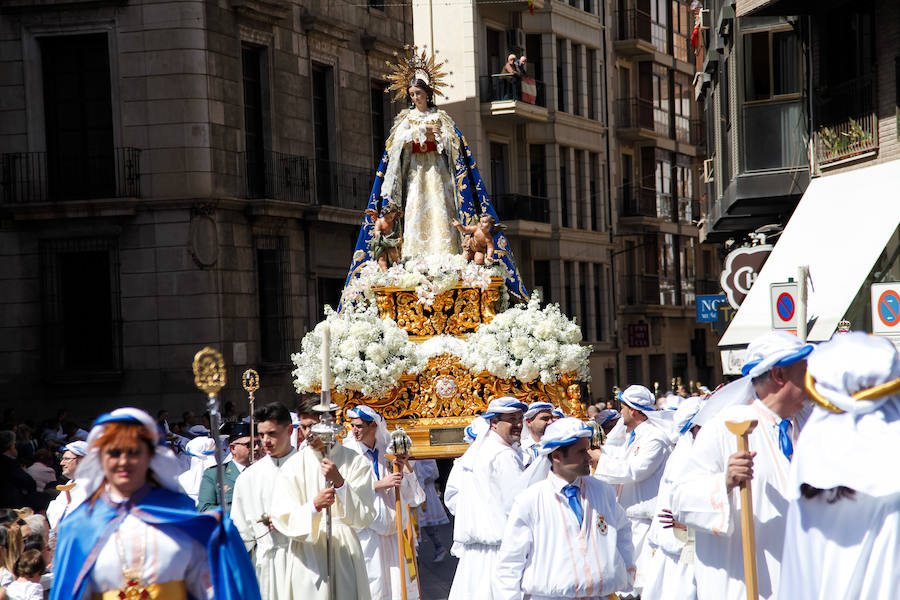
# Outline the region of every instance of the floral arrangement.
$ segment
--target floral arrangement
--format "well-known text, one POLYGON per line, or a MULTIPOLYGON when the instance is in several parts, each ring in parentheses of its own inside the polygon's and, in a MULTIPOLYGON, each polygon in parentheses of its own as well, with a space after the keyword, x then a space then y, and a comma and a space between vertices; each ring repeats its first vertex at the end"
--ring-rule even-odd
POLYGON ((345 307, 342 313, 336 313, 329 306, 325 306, 326 320, 304 336, 301 345, 301 352, 291 355, 296 368, 293 372, 295 389, 299 393, 308 392, 321 385, 322 370, 321 351, 323 323, 327 323, 331 335, 330 360, 334 388, 340 391, 357 390, 368 396, 375 397, 382 395, 395 385, 404 372, 417 372, 420 367, 414 343, 409 340, 407 333, 392 320, 379 318, 377 308, 372 304, 345 307))
MULTIPOLYGON (((540 296, 536 292, 527 304, 521 304, 496 315, 491 323, 482 325, 466 339, 443 335, 430 338, 420 343, 410 341, 406 332, 390 319, 380 319, 374 303, 347 304, 340 314, 326 306, 326 320, 331 332, 331 365, 335 389, 339 391, 355 390, 371 397, 380 397, 396 385, 403 373, 416 374, 424 368, 429 358, 443 354, 457 355, 464 366, 475 372, 487 372, 501 379, 514 378, 524 383, 539 380, 543 383, 555 383, 563 373, 575 372, 580 380, 589 381, 588 359, 592 348, 580 344, 582 336, 579 326, 563 314, 556 303, 540 308, 540 296)), ((293 373, 297 393, 309 392, 321 384, 322 323, 303 338, 300 352, 291 356, 296 368, 293 373)))
POLYGON ((500 378, 515 378, 523 383, 539 379, 543 383, 555 383, 563 372, 576 372, 579 380, 589 381, 588 358, 592 348, 581 345, 582 333, 578 325, 563 314, 557 304, 550 304, 541 309, 539 294, 535 292, 527 304, 520 304, 499 314, 488 324, 481 325, 477 331, 468 338, 466 352, 461 357, 462 363, 472 371, 487 371, 500 378))
POLYGON ((411 257, 391 266, 387 272, 383 272, 375 261, 368 261, 362 266, 357 277, 350 280, 343 293, 342 303, 355 303, 361 301, 374 302, 375 296, 373 288, 382 287, 392 287, 415 290, 419 302, 426 306, 431 306, 436 296, 461 284, 466 287, 487 289, 493 276, 504 280, 507 276, 505 265, 499 262, 489 266, 479 265, 465 260, 462 255, 451 254, 411 257))

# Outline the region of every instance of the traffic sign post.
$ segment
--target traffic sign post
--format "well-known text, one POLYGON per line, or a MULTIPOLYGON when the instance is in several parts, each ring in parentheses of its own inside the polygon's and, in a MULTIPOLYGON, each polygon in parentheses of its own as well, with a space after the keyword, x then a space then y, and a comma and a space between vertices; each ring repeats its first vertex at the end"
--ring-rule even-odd
POLYGON ((795 330, 797 327, 797 313, 799 294, 799 285, 795 282, 786 282, 770 284, 772 329, 789 330, 795 330))
POLYGON ((900 335, 900 282, 892 282, 888 283, 873 283, 871 286, 872 330, 874 334, 885 335, 900 335))

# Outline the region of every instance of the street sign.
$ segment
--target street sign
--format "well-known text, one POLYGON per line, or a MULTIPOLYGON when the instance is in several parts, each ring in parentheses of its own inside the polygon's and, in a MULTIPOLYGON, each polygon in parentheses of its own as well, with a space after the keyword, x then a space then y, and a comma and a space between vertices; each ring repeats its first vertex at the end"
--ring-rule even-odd
POLYGON ((900 282, 892 282, 888 283, 875 283, 871 284, 872 328, 873 333, 884 335, 900 335, 900 282))
POLYGON ((770 285, 771 305, 771 317, 773 329, 796 329, 797 302, 799 297, 799 285, 795 282, 787 282, 785 283, 774 283, 770 285))
POLYGON ((762 245, 758 246, 739 248, 731 252, 726 258, 723 272, 720 277, 720 283, 730 305, 736 309, 740 306, 756 279, 766 261, 773 249, 773 245, 762 245))
POLYGON ((697 322, 717 322, 717 308, 719 304, 726 302, 726 296, 722 294, 720 295, 702 295, 696 297, 696 302, 697 322))

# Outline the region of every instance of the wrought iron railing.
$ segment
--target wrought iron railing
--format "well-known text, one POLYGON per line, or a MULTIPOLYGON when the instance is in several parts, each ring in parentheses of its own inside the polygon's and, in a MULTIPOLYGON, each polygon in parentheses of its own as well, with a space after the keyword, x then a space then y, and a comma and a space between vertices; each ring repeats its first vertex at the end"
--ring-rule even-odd
POLYGON ((141 198, 140 166, 141 150, 129 146, 92 154, 64 154, 53 152, 29 152, 7 153, 0 155, 0 185, 2 189, 2 201, 7 204, 37 203, 109 198, 141 198))
POLYGON ((620 187, 620 197, 622 200, 622 216, 629 217, 639 216, 656 218, 658 216, 657 209, 657 195, 655 189, 631 184, 627 184, 620 187))
POLYGON ((845 121, 829 126, 820 127, 816 132, 815 143, 817 158, 820 164, 825 164, 848 158, 873 151, 878 148, 878 117, 873 113, 857 118, 850 117, 845 121))
POLYGON ((518 220, 525 220, 546 223, 550 223, 549 199, 544 197, 532 196, 520 194, 500 194, 492 198, 495 208, 501 221, 518 220))
POLYGON ((626 305, 660 305, 660 278, 656 275, 623 275, 624 280, 625 300, 626 305))
POLYGON ((634 129, 641 128, 651 130, 666 136, 668 131, 668 113, 664 111, 666 116, 664 122, 657 123, 656 110, 652 101, 639 98, 625 98, 616 101, 616 120, 617 127, 625 129, 634 129))
POLYGON ((374 169, 276 152, 268 152, 261 154, 243 153, 241 162, 243 167, 241 196, 251 199, 270 199, 308 204, 318 204, 358 210, 366 208, 375 176, 374 169))
POLYGON ((824 87, 815 94, 816 142, 817 159, 821 163, 828 163, 872 151, 878 148, 878 120, 876 113, 877 84, 874 76, 868 75, 838 84, 824 87))
POLYGON ((720 294, 722 290, 719 280, 703 279, 696 279, 695 285, 696 293, 700 295, 711 295, 720 294))
POLYGON ((546 87, 543 81, 532 79, 535 87, 533 96, 529 93, 528 85, 523 86, 523 82, 521 78, 515 75, 503 73, 492 75, 480 75, 479 80, 479 90, 481 101, 488 102, 507 100, 516 100, 542 107, 546 107, 546 87))
POLYGON ((633 9, 627 9, 618 12, 616 17, 617 23, 617 40, 643 40, 651 43, 651 21, 649 13, 641 10, 633 9))

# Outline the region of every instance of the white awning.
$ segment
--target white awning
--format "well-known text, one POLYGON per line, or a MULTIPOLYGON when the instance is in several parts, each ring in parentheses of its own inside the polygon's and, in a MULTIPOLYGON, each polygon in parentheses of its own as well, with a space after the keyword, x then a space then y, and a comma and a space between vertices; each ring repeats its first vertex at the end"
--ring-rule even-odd
POLYGON ((746 346, 753 339, 771 329, 770 284, 796 279, 798 266, 808 265, 812 283, 809 288, 808 319, 817 318, 808 335, 809 341, 828 341, 900 222, 900 159, 836 175, 816 178, 812 180, 754 284, 719 343, 720 347, 746 346))

